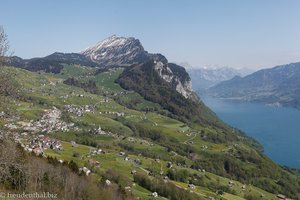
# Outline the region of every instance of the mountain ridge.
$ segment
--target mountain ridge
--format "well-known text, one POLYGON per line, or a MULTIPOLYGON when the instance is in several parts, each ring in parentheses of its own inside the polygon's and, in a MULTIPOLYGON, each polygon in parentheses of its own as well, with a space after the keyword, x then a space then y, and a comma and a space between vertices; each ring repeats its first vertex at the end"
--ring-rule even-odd
POLYGON ((240 77, 235 77, 230 80, 222 82, 213 87, 209 89, 208 93, 214 97, 223 98, 237 99, 241 100, 262 102, 268 104, 281 105, 300 109, 300 103, 299 99, 300 95, 300 62, 296 63, 291 63, 289 64, 276 66, 272 68, 260 70, 242 78, 240 77))

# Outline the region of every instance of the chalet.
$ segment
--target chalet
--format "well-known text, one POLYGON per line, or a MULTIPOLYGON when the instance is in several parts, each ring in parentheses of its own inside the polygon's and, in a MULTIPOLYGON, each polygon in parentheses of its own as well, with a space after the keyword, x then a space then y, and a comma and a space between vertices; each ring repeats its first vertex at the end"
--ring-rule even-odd
POLYGON ((132 142, 136 141, 134 139, 130 137, 129 139, 128 137, 128 141, 132 142))
POLYGON ((288 200, 288 199, 285 195, 281 194, 278 194, 277 197, 281 200, 288 200))
POLYGON ((169 168, 172 168, 173 166, 172 162, 169 161, 167 164, 168 169, 169 168))
POLYGON ((3 111, 1 112, 0 113, 0 117, 4 117, 5 116, 5 112, 3 111))
POLYGON ((97 152, 97 154, 101 154, 102 153, 102 149, 98 149, 97 152))
POLYGON ((90 154, 92 155, 96 155, 97 153, 97 151, 95 150, 90 150, 90 154))
POLYGON ((88 168, 84 167, 80 168, 79 167, 79 172, 81 172, 85 173, 86 177, 87 175, 88 177, 91 172, 88 168))
POLYGON ((27 136, 29 134, 26 132, 21 133, 22 136, 27 136))
POLYGON ((195 185, 191 184, 188 184, 188 187, 192 189, 195 189, 195 185))
POLYGON ((152 197, 157 198, 158 197, 158 193, 157 192, 153 192, 151 195, 152 197))
POLYGON ((105 181, 105 185, 108 186, 110 186, 112 184, 110 180, 106 179, 105 181))
POLYGON ((104 132, 100 126, 98 128, 94 130, 95 134, 106 135, 107 133, 105 131, 104 132))
POLYGON ((23 149, 26 151, 31 152, 33 151, 33 149, 27 146, 23 149))
POLYGON ((188 144, 193 145, 193 141, 189 141, 188 144))
POLYGON ((128 191, 131 191, 131 187, 130 186, 126 186, 124 189, 128 191))
POLYGON ((116 112, 117 117, 124 117, 125 113, 124 115, 124 112, 116 112))

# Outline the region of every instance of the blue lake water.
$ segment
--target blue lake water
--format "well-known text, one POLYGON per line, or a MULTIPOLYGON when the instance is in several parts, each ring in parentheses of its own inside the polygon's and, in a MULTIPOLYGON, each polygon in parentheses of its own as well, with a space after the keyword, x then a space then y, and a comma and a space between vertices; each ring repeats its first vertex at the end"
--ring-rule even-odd
POLYGON ((279 164, 291 167, 300 168, 300 111, 296 109, 281 107, 272 107, 263 104, 216 99, 202 95, 201 97, 205 104, 210 108, 225 122, 243 131, 248 135, 254 138, 264 146, 265 154, 269 156, 274 161, 279 164))

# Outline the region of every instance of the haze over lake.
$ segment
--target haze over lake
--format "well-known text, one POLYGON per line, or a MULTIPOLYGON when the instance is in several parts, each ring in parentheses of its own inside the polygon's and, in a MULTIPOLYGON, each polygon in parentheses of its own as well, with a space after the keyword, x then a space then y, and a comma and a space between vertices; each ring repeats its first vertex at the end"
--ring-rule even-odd
POLYGON ((300 143, 300 111, 292 108, 278 107, 273 107, 258 103, 240 102, 236 101, 215 99, 204 95, 201 95, 202 99, 206 105, 210 108, 224 121, 234 127, 238 128, 257 140, 264 146, 265 154, 267 155, 279 164, 291 167, 300 168, 300 151, 299 147, 300 143))

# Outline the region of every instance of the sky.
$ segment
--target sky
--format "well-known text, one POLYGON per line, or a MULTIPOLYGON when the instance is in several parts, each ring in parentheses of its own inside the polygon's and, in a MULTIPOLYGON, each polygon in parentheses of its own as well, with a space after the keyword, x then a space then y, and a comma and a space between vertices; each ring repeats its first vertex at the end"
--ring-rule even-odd
POLYGON ((152 53, 161 53, 166 56, 169 61, 180 63, 186 62, 195 67, 216 67, 227 66, 237 68, 250 68, 254 69, 270 67, 277 65, 300 61, 300 0, 294 0, 126 0, 25 0, 0 0, 0 25, 3 25, 15 55, 23 58, 42 57, 55 52, 78 52, 112 35, 138 38, 146 50, 152 53))

